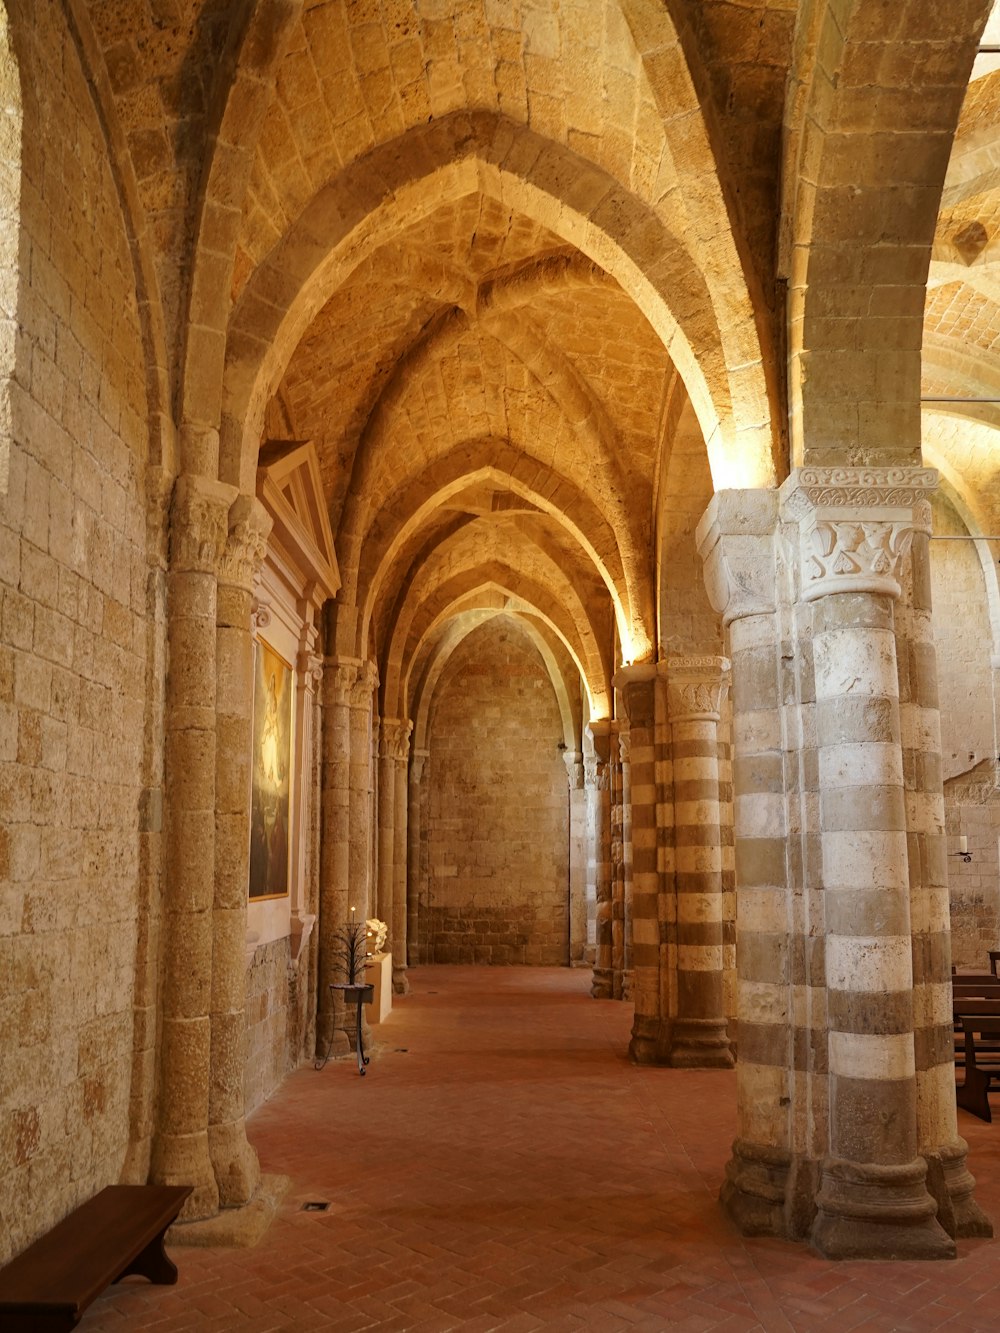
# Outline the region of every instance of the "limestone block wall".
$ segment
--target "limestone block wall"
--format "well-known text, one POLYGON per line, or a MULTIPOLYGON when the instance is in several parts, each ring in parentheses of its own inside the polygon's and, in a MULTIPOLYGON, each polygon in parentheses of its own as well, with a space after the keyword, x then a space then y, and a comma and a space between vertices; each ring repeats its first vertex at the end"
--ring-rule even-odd
MULTIPOLYGON (((930 543, 935 642, 938 661, 944 786, 949 853, 956 852, 963 834, 974 859, 967 864, 953 854, 948 859, 951 908, 953 961, 960 966, 985 966, 987 949, 1000 947, 1000 860, 997 853, 1000 817, 994 722, 994 671, 991 661, 993 639, 982 567, 974 543, 962 541, 937 541, 930 543)), ((935 534, 956 535, 967 532, 950 506, 943 502, 935 504, 935 534)))
POLYGON ((142 346, 131 265, 118 199, 88 89, 58 0, 17 6, 13 37, 25 96, 18 285, 3 283, 3 317, 16 332, 8 481, 0 481, 0 1051, 0 1265, 79 1201, 120 1176, 128 1144, 134 977, 140 882, 140 822, 155 837, 157 800, 146 788, 147 673, 157 587, 147 579, 145 520, 146 416, 142 346))
POLYGON ((430 755, 423 780, 429 792, 426 826, 427 876, 419 911, 420 959, 427 962, 557 965, 568 961, 568 787, 566 766, 558 746, 562 736, 559 709, 542 659, 525 634, 508 621, 493 620, 470 634, 453 656, 434 705, 428 743, 430 755))
POLYGON ((289 1027, 297 1025, 298 1015, 289 1005, 290 940, 287 936, 261 945, 255 949, 247 971, 246 990, 246 1061, 244 1077, 245 1109, 248 1114, 269 1097, 294 1065, 289 1056, 295 1042, 289 1040, 289 1027))

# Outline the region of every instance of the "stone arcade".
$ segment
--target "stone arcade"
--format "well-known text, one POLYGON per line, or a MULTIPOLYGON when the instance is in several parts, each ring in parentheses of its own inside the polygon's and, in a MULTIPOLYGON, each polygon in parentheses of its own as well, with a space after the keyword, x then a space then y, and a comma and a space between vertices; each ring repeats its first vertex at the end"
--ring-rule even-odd
POLYGON ((348 1051, 349 1017, 332 997, 337 933, 352 908, 387 921, 398 1005, 419 962, 592 966, 594 996, 633 1005, 636 1062, 737 1069, 739 1128, 721 1198, 743 1232, 808 1240, 825 1256, 949 1256, 957 1238, 988 1234, 957 1127, 951 1056, 950 964, 980 964, 1000 940, 997 679, 1000 663, 998 425, 1000 71, 977 48, 997 42, 989 0, 3 0, 0 15, 0 1262, 110 1181, 193 1183, 187 1221, 239 1215, 261 1186, 244 1118, 315 1050, 348 1051), (249 898, 253 680, 265 647, 291 713, 265 832, 288 889, 249 898))

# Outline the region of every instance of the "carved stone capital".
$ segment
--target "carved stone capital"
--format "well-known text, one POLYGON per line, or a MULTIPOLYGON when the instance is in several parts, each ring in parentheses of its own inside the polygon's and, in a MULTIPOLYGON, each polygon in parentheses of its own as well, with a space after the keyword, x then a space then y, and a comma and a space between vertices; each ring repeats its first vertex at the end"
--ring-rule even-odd
POLYGON ((378 671, 374 663, 369 660, 358 663, 356 678, 350 689, 350 703, 353 708, 367 708, 371 703, 373 694, 378 684, 378 671))
POLYGON ((239 495, 229 510, 227 539, 219 560, 218 575, 220 584, 252 590, 267 552, 267 541, 273 521, 261 503, 254 497, 239 495))
POLYGON ((793 473, 780 489, 782 518, 798 525, 800 596, 806 602, 835 592, 879 594, 898 599, 900 593, 900 570, 916 531, 926 530, 930 496, 938 483, 936 470, 918 467, 843 467, 835 468, 802 468, 793 473))
POLYGON ((216 573, 228 540, 230 510, 237 493, 234 487, 202 477, 184 474, 175 481, 170 508, 169 555, 171 572, 181 573, 216 573))
POLYGON ((593 719, 588 725, 586 730, 592 742, 595 758, 598 763, 606 765, 609 761, 611 750, 611 738, 613 727, 612 719, 593 719))
POLYGON ((613 684, 620 692, 625 715, 630 726, 641 727, 653 727, 655 715, 655 685, 659 672, 657 662, 646 662, 621 667, 613 676, 613 684))
POLYGON ((581 752, 565 750, 562 756, 566 767, 570 790, 581 790, 584 782, 584 772, 583 757, 581 752))
POLYGON ((413 725, 409 719, 390 719, 382 718, 380 725, 380 752, 382 757, 406 763, 409 752, 409 740, 413 725))
POLYGON ((610 774, 609 765, 606 760, 602 761, 596 756, 591 756, 584 759, 584 779, 586 787, 600 792, 609 790, 610 784, 610 774))
POLYGON ((671 722, 702 720, 718 721, 728 687, 729 660, 725 657, 706 655, 686 655, 667 658, 667 681, 668 715, 671 722))
POLYGON ((429 756, 429 750, 425 749, 414 748, 412 755, 410 766, 410 783, 418 787, 422 779, 424 767, 429 756))
POLYGON ((778 492, 770 490, 724 490, 715 494, 696 530, 696 545, 703 562, 706 587, 712 607, 722 616, 724 624, 754 615, 773 613, 776 606, 776 578, 775 535, 778 524, 778 492))
POLYGON ((618 747, 619 761, 623 766, 630 763, 631 755, 631 735, 627 728, 618 732, 618 747))
POLYGON ((356 681, 359 662, 355 659, 347 659, 336 657, 327 657, 323 664, 323 692, 325 705, 344 706, 350 704, 350 692, 356 681))

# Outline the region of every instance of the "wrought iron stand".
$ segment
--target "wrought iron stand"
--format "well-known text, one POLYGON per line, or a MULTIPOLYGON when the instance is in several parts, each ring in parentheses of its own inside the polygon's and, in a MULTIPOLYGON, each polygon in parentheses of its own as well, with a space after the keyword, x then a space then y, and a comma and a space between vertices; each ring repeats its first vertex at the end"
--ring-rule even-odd
POLYGON ((356 1007, 356 1052, 359 1075, 364 1076, 370 1058, 364 1054, 362 1035, 362 1004, 373 1001, 374 991, 374 984, 356 983, 330 983, 330 989, 343 992, 346 1003, 354 1002, 356 1007))

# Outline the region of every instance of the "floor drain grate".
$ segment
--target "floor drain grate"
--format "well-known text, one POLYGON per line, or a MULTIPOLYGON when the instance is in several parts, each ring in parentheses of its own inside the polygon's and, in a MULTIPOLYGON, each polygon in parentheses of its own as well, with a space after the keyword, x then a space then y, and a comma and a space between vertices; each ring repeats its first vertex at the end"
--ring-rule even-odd
POLYGON ((324 1212, 328 1210, 331 1205, 327 1202, 319 1201, 309 1201, 302 1204, 301 1210, 309 1212, 324 1212))
POLYGON ((394 1053, 408 1053, 408 1048, 394 1048, 394 1053))

